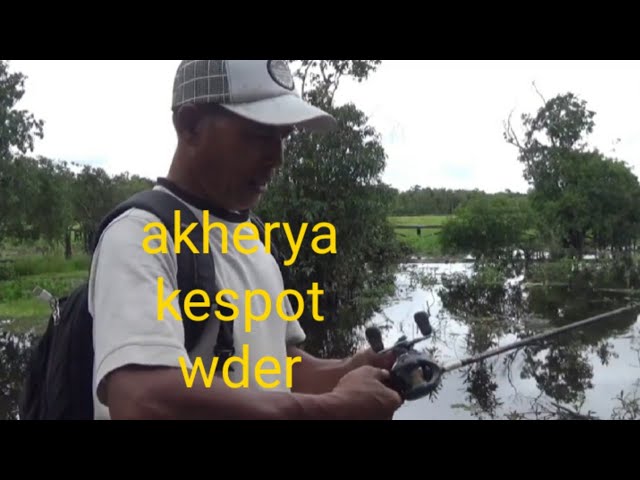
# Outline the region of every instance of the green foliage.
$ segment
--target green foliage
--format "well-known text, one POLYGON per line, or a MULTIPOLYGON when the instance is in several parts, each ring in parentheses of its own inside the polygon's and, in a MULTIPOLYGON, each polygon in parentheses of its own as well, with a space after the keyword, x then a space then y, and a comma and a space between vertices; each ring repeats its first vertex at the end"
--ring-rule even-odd
POLYGON ((555 284, 568 284, 577 268, 579 261, 571 258, 564 258, 554 261, 546 262, 542 262, 531 265, 526 274, 527 281, 532 283, 555 284))
POLYGON ((0 302, 0 318, 4 320, 0 332, 23 333, 33 331, 38 335, 44 334, 47 324, 45 320, 51 315, 51 309, 49 305, 33 297, 6 302, 0 302))
POLYGON ((586 390, 593 388, 593 367, 589 361, 588 353, 582 345, 576 342, 565 342, 566 345, 557 340, 542 359, 539 354, 542 347, 529 347, 525 349, 525 362, 520 375, 524 379, 535 379, 539 389, 546 395, 563 403, 579 403, 584 402, 586 390))
POLYGON ((400 216, 433 215, 451 215, 459 207, 475 197, 486 194, 477 189, 473 190, 454 190, 450 189, 422 187, 416 185, 406 191, 402 192, 396 192, 392 211, 393 215, 400 216))
MULTIPOLYGON (((309 349, 322 355, 337 356, 353 351, 354 345, 349 330, 367 320, 387 296, 394 294, 394 273, 401 251, 392 227, 387 220, 394 193, 380 178, 386 163, 386 156, 378 135, 368 123, 366 116, 353 104, 333 105, 333 95, 341 79, 349 75, 362 82, 379 62, 361 61, 303 61, 296 74, 301 78, 306 99, 334 115, 338 122, 338 131, 320 135, 294 131, 286 147, 286 159, 258 211, 265 221, 288 223, 295 234, 307 225, 307 238, 294 264, 286 269, 287 283, 293 289, 304 292, 316 281, 324 292, 320 298, 320 311, 325 318, 324 322, 315 322, 311 316, 311 302, 307 301, 301 323, 309 334, 309 349), (324 227, 314 234, 311 228, 322 222, 329 222, 336 231, 336 254, 319 255, 312 250, 310 241, 314 236, 329 233, 324 227)), ((288 243, 280 228, 278 241, 289 258, 288 243)), ((327 247, 329 242, 321 241, 319 247, 327 247)))
POLYGON ((539 225, 543 227, 541 232, 548 244, 556 243, 562 249, 568 249, 572 255, 581 258, 588 243, 599 249, 612 248, 619 251, 629 250, 634 244, 638 234, 640 198, 640 185, 628 166, 623 162, 608 158, 596 149, 588 150, 585 138, 593 132, 595 113, 587 108, 585 101, 578 99, 572 92, 546 100, 535 116, 524 114, 522 120, 525 131, 523 140, 519 139, 509 121, 504 134, 507 142, 517 147, 519 152, 518 159, 524 166, 524 178, 532 185, 531 198, 532 206, 539 214, 539 225))
POLYGON ((102 168, 85 165, 75 176, 71 189, 71 196, 73 208, 73 218, 79 226, 81 234, 87 247, 100 220, 116 205, 136 192, 151 188, 153 184, 152 180, 135 175, 130 175, 126 172, 111 177, 102 168))
POLYGON ((18 153, 24 154, 33 150, 35 138, 43 138, 43 121, 36 119, 32 113, 16 108, 17 103, 21 100, 25 92, 24 87, 25 76, 19 73, 10 73, 8 62, 0 60, 0 240, 8 228, 7 224, 13 217, 12 213, 19 202, 14 191, 16 187, 13 157, 18 153))
POLYGON ((91 259, 89 255, 85 254, 80 254, 71 259, 65 259, 64 257, 56 255, 44 256, 25 256, 16 259, 13 263, 16 276, 26 276, 48 274, 67 274, 71 272, 84 271, 88 271, 90 266, 91 259))
MULTIPOLYGON (((510 323, 521 315, 523 304, 522 290, 518 284, 510 284, 506 281, 509 277, 502 269, 489 265, 485 265, 475 268, 473 273, 469 274, 458 272, 441 275, 442 287, 438 293, 444 309, 475 328, 484 326, 493 329, 493 336, 499 331, 504 334, 510 323)), ((482 349, 489 348, 493 345, 486 345, 482 349)), ((475 336, 482 337, 479 332, 475 336)))
POLYGON ((640 232, 640 185, 636 177, 625 162, 604 158, 600 155, 594 154, 591 166, 592 171, 588 178, 583 178, 580 183, 582 189, 588 191, 586 200, 589 204, 590 208, 589 216, 591 220, 588 226, 595 247, 601 249, 611 247, 615 250, 623 250, 633 245, 640 232))
POLYGON ((528 270, 526 276, 528 282, 535 283, 565 285, 570 288, 579 289, 607 288, 614 289, 640 289, 640 264, 637 258, 603 258, 596 261, 590 261, 566 258, 550 262, 542 262, 531 266, 528 270))
POLYGON ((563 164, 564 157, 571 152, 585 152, 586 145, 583 139, 593 131, 595 112, 586 109, 586 102, 577 98, 574 94, 569 92, 563 95, 558 95, 543 104, 534 117, 529 114, 522 114, 521 118, 525 132, 523 141, 519 140, 509 120, 504 133, 505 140, 518 148, 519 152, 518 160, 524 164, 524 177, 536 190, 547 194, 562 188, 562 176, 560 170, 563 164))
POLYGON ((67 258, 71 256, 72 237, 77 234, 82 240, 85 251, 99 221, 110 209, 136 192, 153 186, 153 181, 135 175, 131 176, 127 173, 111 176, 102 168, 72 164, 62 161, 54 161, 43 157, 35 158, 22 156, 14 158, 5 164, 4 175, 6 190, 4 190, 6 214, 0 220, 0 239, 9 239, 29 242, 34 245, 42 240, 52 248, 65 242, 67 258))
POLYGON ((313 104, 323 109, 327 110, 332 107, 335 94, 343 78, 348 78, 359 83, 364 81, 380 66, 381 60, 292 60, 292 62, 301 62, 295 74, 302 82, 302 95, 313 104))
POLYGON ((63 273, 46 273, 38 275, 22 276, 13 280, 0 282, 0 302, 5 302, 23 299, 27 300, 33 298, 33 289, 38 286, 43 288, 57 296, 63 296, 88 278, 88 270, 83 270, 79 271, 71 271, 63 273))
POLYGON ((33 150, 35 138, 43 138, 43 121, 38 119, 31 113, 25 110, 19 110, 15 108, 17 103, 21 100, 25 93, 24 86, 25 76, 20 73, 10 73, 8 62, 0 59, 0 159, 5 160, 15 154, 16 150, 23 154, 33 150))
POLYGON ((27 153, 33 150, 35 138, 43 138, 43 122, 27 111, 17 109, 16 105, 23 98, 25 76, 19 73, 9 73, 8 62, 0 61, 0 241, 8 239, 35 243, 43 240, 52 246, 64 242, 67 256, 71 256, 72 230, 77 227, 85 240, 89 239, 98 221, 110 208, 133 193, 153 185, 151 181, 137 176, 129 177, 127 173, 111 177, 102 169, 85 166, 77 173, 77 165, 41 157, 32 159, 27 153))
POLYGON ((9 280, 17 276, 13 262, 0 262, 0 281, 9 280))
POLYGON ((613 420, 636 420, 640 419, 640 397, 637 389, 634 391, 625 393, 623 389, 615 398, 619 403, 620 405, 615 407, 612 412, 610 419, 613 420))
POLYGON ((15 157, 5 165, 5 177, 7 181, 6 202, 8 215, 3 219, 4 234, 13 238, 28 240, 36 240, 42 237, 53 242, 61 240, 64 236, 72 220, 70 208, 71 202, 69 191, 72 175, 65 163, 58 163, 42 157, 36 159, 24 156, 15 157))
POLYGON ((478 196, 456 211, 455 217, 450 218, 443 226, 441 234, 441 245, 445 253, 469 253, 478 259, 510 259, 516 249, 524 250, 526 255, 530 250, 533 236, 530 230, 533 224, 533 212, 527 197, 511 197, 504 195, 478 196))

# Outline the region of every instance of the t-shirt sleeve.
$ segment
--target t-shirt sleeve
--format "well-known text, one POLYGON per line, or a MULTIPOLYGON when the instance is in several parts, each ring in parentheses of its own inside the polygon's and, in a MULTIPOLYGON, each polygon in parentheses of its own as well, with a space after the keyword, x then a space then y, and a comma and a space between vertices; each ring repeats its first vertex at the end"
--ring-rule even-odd
MULTIPOLYGON (((304 330, 300 324, 299 320, 294 320, 292 321, 287 321, 286 337, 286 341, 287 345, 296 346, 304 342, 306 338, 304 330)), ((288 297, 285 296, 284 305, 287 315, 291 317, 294 313, 293 308, 288 297)))
POLYGON ((299 322, 300 321, 292 321, 288 322, 287 329, 287 345, 296 346, 304 342, 306 338, 306 335, 299 322))
POLYGON ((192 366, 184 346, 184 325, 173 316, 171 306, 180 319, 179 299, 177 293, 168 304, 164 303, 177 288, 177 264, 170 233, 166 234, 167 253, 148 254, 144 247, 153 249, 160 245, 160 228, 146 229, 151 222, 160 222, 154 215, 138 210, 130 210, 115 220, 104 232, 94 254, 89 282, 89 310, 93 317, 94 351, 94 391, 102 403, 102 382, 107 374, 121 367, 131 364, 154 366, 181 367, 180 358, 184 359, 186 367, 192 366))

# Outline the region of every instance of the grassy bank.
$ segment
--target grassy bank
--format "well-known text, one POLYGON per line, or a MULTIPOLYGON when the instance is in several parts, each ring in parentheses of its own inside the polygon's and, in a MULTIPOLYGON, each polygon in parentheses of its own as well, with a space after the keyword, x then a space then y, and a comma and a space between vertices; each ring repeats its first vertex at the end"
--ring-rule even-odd
POLYGON ((17 333, 22 333, 34 328, 40 333, 46 325, 46 321, 51 312, 48 304, 34 297, 33 292, 34 288, 40 287, 57 296, 64 295, 88 278, 89 256, 79 255, 68 260, 60 255, 29 255, 22 257, 5 258, 2 262, 2 276, 0 280, 0 320, 10 320, 0 327, 17 333))
MULTIPOLYGON (((395 232, 398 238, 412 250, 416 256, 426 260, 437 261, 443 259, 439 236, 441 230, 437 228, 422 229, 419 235, 417 229, 406 229, 396 228, 395 232)), ((412 226, 416 225, 429 226, 440 226, 451 216, 441 215, 425 215, 421 216, 393 216, 388 218, 393 226, 412 226)))

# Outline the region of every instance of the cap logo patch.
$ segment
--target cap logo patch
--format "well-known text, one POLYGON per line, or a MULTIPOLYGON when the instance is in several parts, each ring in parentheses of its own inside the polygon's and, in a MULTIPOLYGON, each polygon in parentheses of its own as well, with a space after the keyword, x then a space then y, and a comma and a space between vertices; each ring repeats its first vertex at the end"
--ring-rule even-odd
POLYGON ((282 87, 288 90, 293 90, 295 86, 293 77, 291 73, 288 65, 285 61, 281 60, 270 60, 267 65, 267 68, 270 75, 275 82, 282 87))

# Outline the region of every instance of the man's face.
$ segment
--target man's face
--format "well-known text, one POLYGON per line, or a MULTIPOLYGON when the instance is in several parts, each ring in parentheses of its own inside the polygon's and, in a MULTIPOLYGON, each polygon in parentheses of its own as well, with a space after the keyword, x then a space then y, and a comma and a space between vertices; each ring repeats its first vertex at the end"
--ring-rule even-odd
POLYGON ((291 128, 274 127, 258 124, 234 115, 206 116, 201 119, 192 151, 197 167, 196 171, 201 176, 199 182, 210 197, 222 206, 231 210, 245 210, 255 207, 266 190, 267 186, 278 167, 282 164, 284 139, 290 132, 291 128))

